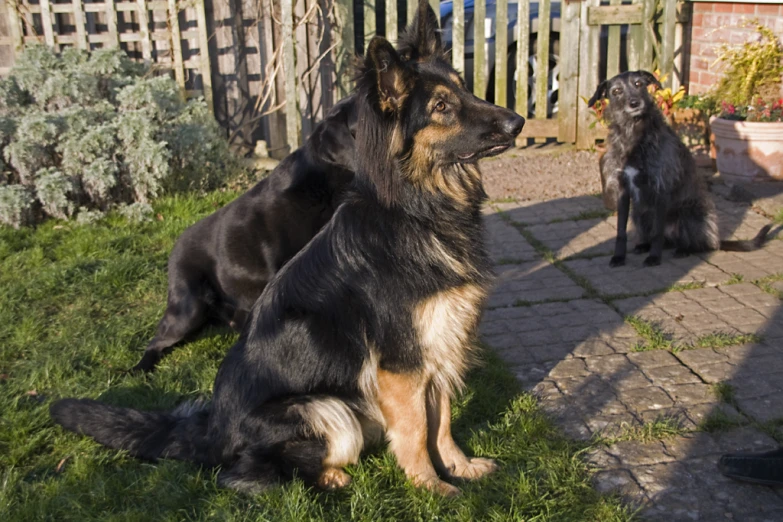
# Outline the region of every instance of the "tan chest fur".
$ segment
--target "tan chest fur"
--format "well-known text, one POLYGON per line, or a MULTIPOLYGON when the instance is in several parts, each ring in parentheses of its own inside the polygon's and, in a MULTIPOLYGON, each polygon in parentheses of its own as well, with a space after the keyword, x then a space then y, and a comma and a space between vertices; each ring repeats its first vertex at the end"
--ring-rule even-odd
POLYGON ((423 352, 424 364, 424 371, 437 387, 450 393, 462 386, 465 373, 470 363, 471 339, 477 326, 486 292, 481 286, 469 284, 437 293, 420 302, 413 310, 413 325, 423 352))

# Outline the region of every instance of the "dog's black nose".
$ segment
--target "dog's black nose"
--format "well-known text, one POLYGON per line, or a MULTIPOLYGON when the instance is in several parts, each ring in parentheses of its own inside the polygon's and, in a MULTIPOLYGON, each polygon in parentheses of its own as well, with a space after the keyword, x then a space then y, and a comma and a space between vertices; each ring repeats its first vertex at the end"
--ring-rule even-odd
POLYGON ((638 108, 640 105, 640 101, 636 99, 633 99, 629 101, 629 106, 632 108, 638 108))
POLYGON ((504 121, 502 125, 503 131, 513 136, 517 136, 522 130, 525 122, 525 119, 521 116, 515 113, 513 113, 508 119, 504 121))

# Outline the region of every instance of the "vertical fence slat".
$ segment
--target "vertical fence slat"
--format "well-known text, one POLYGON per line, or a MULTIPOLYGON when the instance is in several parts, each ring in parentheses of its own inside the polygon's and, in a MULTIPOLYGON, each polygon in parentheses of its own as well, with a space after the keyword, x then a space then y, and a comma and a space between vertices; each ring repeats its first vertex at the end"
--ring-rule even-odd
POLYGON ((474 5, 474 72, 473 91, 475 95, 483 99, 486 97, 486 54, 485 25, 484 21, 486 17, 486 0, 475 0, 474 5))
POLYGON ((452 63, 454 68, 462 74, 464 74, 465 54, 465 19, 464 0, 454 0, 453 5, 452 32, 452 63))
POLYGON ((151 43, 149 29, 149 14, 147 4, 147 0, 137 0, 138 7, 139 33, 141 41, 142 53, 142 57, 148 65, 151 61, 152 56, 151 47, 151 43))
POLYGON ((181 33, 179 23, 179 9, 177 4, 177 0, 168 0, 168 16, 170 31, 172 61, 176 80, 181 89, 185 89, 185 79, 182 55, 181 33))
POLYGON ((550 39, 550 24, 551 0, 539 0, 539 10, 537 40, 537 52, 536 56, 537 68, 536 72, 535 97, 536 102, 535 115, 536 119, 547 119, 548 101, 547 89, 548 87, 549 43, 550 39))
POLYGON ((438 0, 429 0, 430 7, 432 8, 435 14, 439 22, 440 20, 440 1, 438 0))
POLYGON ((23 32, 22 23, 19 15, 17 2, 20 0, 7 0, 7 5, 6 5, 9 18, 10 34, 13 43, 12 47, 15 59, 17 53, 21 48, 23 44, 23 32))
POLYGON ((407 11, 406 24, 410 24, 413 20, 415 16, 417 10, 418 0, 407 0, 407 11))
MULTIPOLYGON (((620 51, 621 25, 615 24, 608 25, 607 54, 607 79, 616 76, 620 71, 620 51)), ((618 5, 622 4, 622 0, 609 0, 610 5, 618 5)))
POLYGON ((586 0, 581 3, 580 24, 579 56, 580 64, 579 69, 578 94, 580 98, 577 103, 578 111, 577 136, 577 148, 584 149, 592 147, 595 141, 594 134, 590 126, 593 122, 594 116, 587 105, 580 97, 590 98, 596 89, 598 82, 599 46, 600 26, 589 26, 588 21, 588 7, 600 5, 600 0, 586 0))
POLYGON ((376 33, 376 0, 363 0, 364 12, 364 53, 366 51, 370 41, 376 33))
POLYGON ((495 76, 495 104, 503 107, 507 107, 507 93, 508 71, 507 63, 508 35, 508 0, 496 0, 495 47, 495 62, 494 66, 495 76))
POLYGON ((115 8, 114 1, 106 0, 105 3, 107 30, 109 34, 109 41, 107 47, 119 47, 119 40, 117 14, 115 8))
MULTIPOLYGON (((635 24, 629 25, 627 45, 628 65, 628 70, 636 70, 640 69, 641 51, 643 47, 643 37, 644 23, 640 24, 635 24)), ((633 0, 633 4, 637 4, 644 0, 633 0)))
POLYGON ((283 56, 283 67, 285 87, 286 110, 286 132, 287 142, 289 146, 289 153, 298 147, 298 128, 297 124, 299 117, 297 111, 296 101, 297 97, 294 52, 293 15, 293 9, 292 0, 281 0, 282 34, 283 56))
POLYGON ((341 25, 341 40, 335 49, 335 59, 337 83, 337 98, 338 100, 348 95, 351 91, 350 81, 351 73, 350 73, 352 58, 355 52, 353 0, 337 0, 336 9, 337 15, 341 25))
POLYGON ((663 83, 664 87, 671 87, 673 83, 673 69, 674 55, 677 0, 663 0, 663 22, 661 48, 661 53, 659 57, 659 66, 662 75, 666 75, 666 79, 663 83))
POLYGON ((210 111, 214 113, 213 90, 212 86, 211 67, 208 43, 208 36, 204 0, 197 0, 195 5, 198 28, 199 38, 200 73, 201 73, 204 95, 205 100, 208 106, 210 111))
POLYGON ((386 39, 391 41, 394 45, 398 37, 398 22, 397 4, 396 0, 386 0, 385 25, 386 39))
POLYGON ((516 76, 517 76, 515 96, 515 109, 517 113, 527 118, 529 113, 528 108, 529 89, 528 88, 528 60, 530 52, 529 46, 530 30, 529 2, 525 1, 518 2, 517 35, 516 76))
POLYGON ((559 83, 558 103, 559 107, 558 116, 558 141, 572 143, 576 142, 577 120, 577 84, 579 76, 580 7, 580 3, 576 2, 567 2, 561 5, 559 83))
POLYGON ((644 3, 644 10, 642 26, 642 46, 639 61, 639 69, 652 70, 653 66, 653 50, 655 41, 654 26, 654 20, 657 0, 642 0, 644 3))
POLYGON ((83 8, 83 4, 82 0, 72 0, 75 30, 76 32, 76 47, 83 50, 88 50, 87 34, 85 24, 85 14, 83 8))
POLYGON ((53 21, 52 21, 50 4, 49 0, 40 0, 41 14, 44 36, 44 40, 47 46, 51 48, 55 47, 53 28, 53 21))

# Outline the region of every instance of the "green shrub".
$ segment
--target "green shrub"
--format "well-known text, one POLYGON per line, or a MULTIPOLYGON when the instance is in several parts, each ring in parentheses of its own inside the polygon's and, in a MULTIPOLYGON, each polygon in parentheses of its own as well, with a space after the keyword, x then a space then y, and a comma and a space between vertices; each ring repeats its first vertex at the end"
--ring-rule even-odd
POLYGON ((47 217, 62 219, 76 218, 79 223, 92 223, 111 207, 128 207, 122 212, 141 219, 149 214, 149 202, 165 193, 212 189, 240 168, 240 162, 230 152, 225 138, 203 99, 184 101, 178 85, 168 76, 160 76, 132 61, 119 49, 98 50, 91 54, 68 48, 58 55, 42 45, 27 47, 7 78, 0 80, 0 223, 17 227, 38 222, 47 217))

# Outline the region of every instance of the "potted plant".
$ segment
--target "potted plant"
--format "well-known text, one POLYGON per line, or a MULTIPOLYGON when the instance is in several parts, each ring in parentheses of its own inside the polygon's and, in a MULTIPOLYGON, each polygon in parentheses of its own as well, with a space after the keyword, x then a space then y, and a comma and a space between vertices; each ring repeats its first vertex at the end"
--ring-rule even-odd
POLYGON ((738 46, 721 46, 718 60, 725 64, 724 75, 710 96, 720 104, 721 112, 710 119, 713 148, 718 170, 723 175, 752 179, 774 179, 783 180, 783 98, 781 88, 781 75, 783 71, 783 47, 774 32, 765 26, 755 23, 758 39, 738 46))

